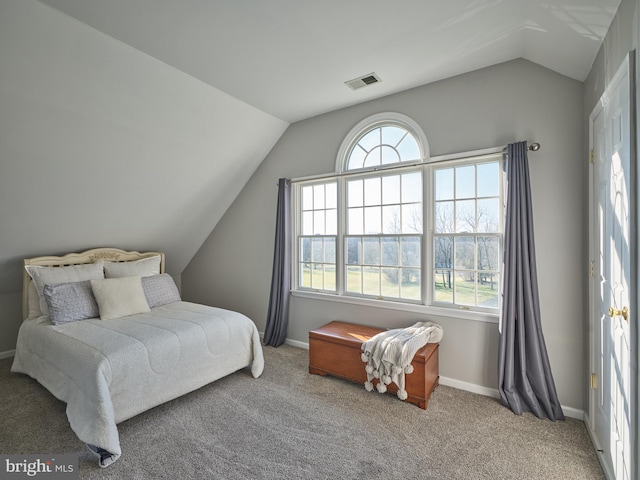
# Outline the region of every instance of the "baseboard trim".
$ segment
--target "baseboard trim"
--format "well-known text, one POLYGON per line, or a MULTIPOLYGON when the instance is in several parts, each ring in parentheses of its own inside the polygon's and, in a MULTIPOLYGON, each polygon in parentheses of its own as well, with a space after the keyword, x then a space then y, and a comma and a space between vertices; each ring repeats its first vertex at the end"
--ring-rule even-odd
MULTIPOLYGON (((474 384, 444 376, 440 376, 439 383, 443 385, 498 399, 500 398, 498 390, 492 388, 474 384)), ((584 422, 585 411, 571 407, 561 406, 566 417, 578 419, 584 422)), ((286 338, 285 344, 308 350, 309 346, 308 343, 286 338)))
POLYGON ((0 360, 12 357, 15 355, 15 349, 13 350, 6 351, 4 352, 0 352, 0 360))

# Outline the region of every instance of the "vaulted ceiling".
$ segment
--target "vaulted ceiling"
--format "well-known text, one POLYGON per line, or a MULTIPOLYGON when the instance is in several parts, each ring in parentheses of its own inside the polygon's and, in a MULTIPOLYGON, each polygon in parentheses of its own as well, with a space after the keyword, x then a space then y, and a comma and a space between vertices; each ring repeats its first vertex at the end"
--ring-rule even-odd
POLYGON ((41 0, 81 21, 280 119, 291 122, 487 66, 521 57, 581 81, 585 79, 621 0, 378 0, 268 0, 41 0), (372 72, 378 73, 383 82, 358 91, 351 91, 343 82, 372 72))
POLYGON ((0 277, 0 294, 20 291, 21 258, 101 246, 165 250, 169 273, 180 274, 288 125, 302 119, 515 58, 524 58, 581 81, 588 73, 620 0, 266 0, 0 0, 0 277), (381 82, 353 91, 343 82, 373 72, 380 76, 381 82))

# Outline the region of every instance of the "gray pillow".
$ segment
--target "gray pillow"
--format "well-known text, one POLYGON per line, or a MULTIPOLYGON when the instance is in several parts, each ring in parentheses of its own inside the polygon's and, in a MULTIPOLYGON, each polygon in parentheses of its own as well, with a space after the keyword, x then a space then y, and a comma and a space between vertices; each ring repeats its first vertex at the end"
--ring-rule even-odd
POLYGON ((49 317, 51 322, 56 325, 64 324, 76 321, 99 317, 99 313, 98 306, 91 287, 90 281, 77 282, 54 284, 48 284, 44 286, 43 292, 49 311, 49 317))
POLYGON ((144 277, 141 278, 143 289, 150 308, 160 306, 182 300, 176 285, 172 277, 166 273, 156 275, 144 277))

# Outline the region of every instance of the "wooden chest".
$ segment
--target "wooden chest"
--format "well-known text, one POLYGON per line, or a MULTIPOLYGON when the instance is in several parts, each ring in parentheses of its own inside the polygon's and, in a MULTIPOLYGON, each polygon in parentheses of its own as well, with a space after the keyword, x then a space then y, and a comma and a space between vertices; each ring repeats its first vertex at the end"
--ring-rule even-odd
MULTIPOLYGON (((376 328, 337 321, 333 321, 309 333, 309 372, 313 374, 334 376, 364 385, 367 378, 365 370, 366 365, 361 358, 361 344, 384 330, 376 328)), ((437 385, 439 380, 438 365, 438 343, 431 343, 418 350, 412 362, 413 372, 405 376, 405 387, 408 394, 406 401, 426 409, 431 394, 437 385)), ((396 394, 397 386, 393 383, 388 386, 388 393, 396 394)), ((374 385, 378 380, 373 380, 374 385)))

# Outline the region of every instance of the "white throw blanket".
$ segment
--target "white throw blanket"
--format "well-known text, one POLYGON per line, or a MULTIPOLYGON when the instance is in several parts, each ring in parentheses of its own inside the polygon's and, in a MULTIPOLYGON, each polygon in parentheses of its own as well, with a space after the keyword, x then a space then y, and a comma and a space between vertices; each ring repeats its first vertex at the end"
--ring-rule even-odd
POLYGON ((398 386, 397 397, 406 401, 407 395, 405 388, 405 374, 413 373, 412 361, 416 352, 428 343, 439 343, 443 336, 442 327, 432 322, 419 322, 407 328, 390 330, 379 333, 362 344, 361 348, 363 352, 361 358, 367 364, 365 368, 367 375, 367 380, 364 385, 368 392, 373 390, 373 378, 380 379, 375 388, 381 393, 387 392, 387 385, 393 382, 398 386))

